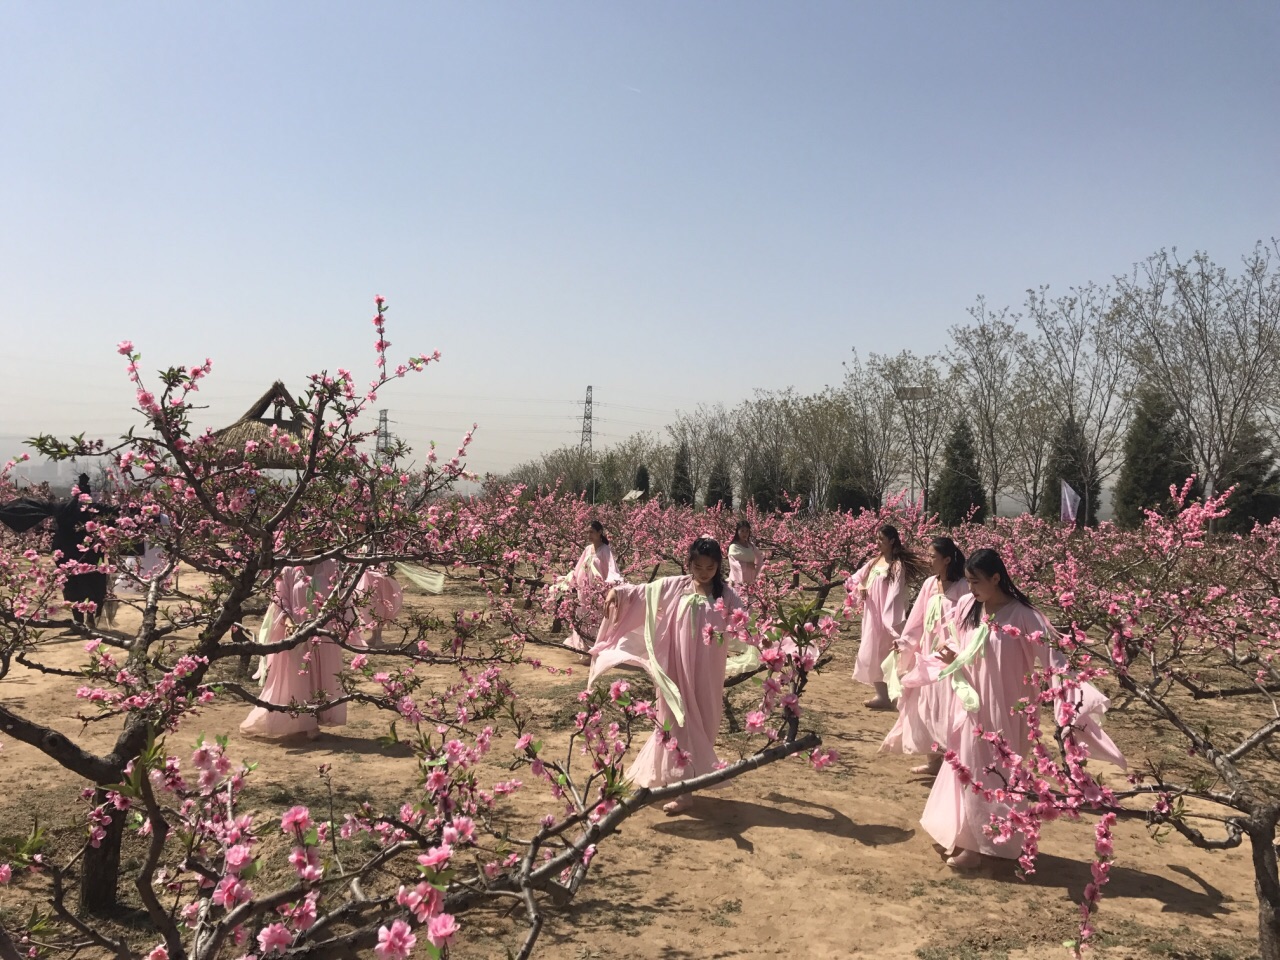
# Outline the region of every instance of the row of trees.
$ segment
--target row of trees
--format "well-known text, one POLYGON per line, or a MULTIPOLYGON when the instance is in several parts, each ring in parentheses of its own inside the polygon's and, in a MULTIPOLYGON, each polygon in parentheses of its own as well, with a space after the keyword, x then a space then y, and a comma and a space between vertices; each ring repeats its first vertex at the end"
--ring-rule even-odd
POLYGON ((841 385, 816 392, 760 391, 731 409, 716 403, 678 414, 662 438, 639 433, 608 449, 593 466, 577 448, 560 448, 514 470, 508 479, 534 485, 558 483, 614 501, 633 489, 660 492, 679 504, 731 504, 747 500, 769 510, 798 495, 819 509, 877 506, 904 488, 951 523, 1014 508, 1056 517, 1062 480, 1082 496, 1079 523, 1095 523, 1106 487, 1113 491, 1116 519, 1131 526, 1140 521, 1142 509, 1167 501, 1169 487, 1195 474, 1207 495, 1234 485, 1233 516, 1250 523, 1280 514, 1275 454, 1280 428, 1280 277, 1274 259, 1280 247, 1256 245, 1233 272, 1200 253, 1186 260, 1162 250, 1106 286, 1088 284, 1053 297, 1047 288, 1031 289, 1021 310, 991 307, 980 297, 965 323, 950 328, 950 343, 937 353, 853 354, 841 385))

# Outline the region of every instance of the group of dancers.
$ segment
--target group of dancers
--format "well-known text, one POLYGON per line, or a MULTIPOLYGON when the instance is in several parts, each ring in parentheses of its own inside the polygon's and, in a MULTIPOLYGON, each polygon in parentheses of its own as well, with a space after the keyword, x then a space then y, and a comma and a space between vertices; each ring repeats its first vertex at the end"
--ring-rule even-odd
MULTIPOLYGON (((967 558, 950 537, 933 538, 926 560, 905 546, 894 526, 879 530, 878 552, 845 583, 853 602, 862 608, 862 630, 853 678, 875 690, 865 706, 898 714, 879 751, 925 755, 927 760, 911 772, 935 777, 920 820, 952 868, 964 870, 980 866, 983 855, 1016 860, 1022 849, 1016 840, 999 841, 985 830, 994 816, 1007 816, 1012 806, 991 793, 1004 787, 997 747, 981 734, 998 731, 1015 753, 1026 755, 1032 742, 1026 716, 1017 707, 1038 702, 1039 691, 1029 680, 1038 663, 1044 671, 1066 669, 1068 660, 1054 645, 1055 631, 1012 580, 998 552, 980 548, 967 558), (954 755, 967 774, 943 760, 944 752, 954 755), (923 578, 913 603, 908 606, 909 588, 923 578)), ((659 724, 626 774, 638 786, 662 786, 716 770, 715 740, 722 719, 728 645, 701 642, 706 627, 723 632, 726 618, 745 605, 737 589, 754 582, 763 559, 744 520, 728 546, 730 579, 723 580, 724 552, 716 538, 699 536, 688 548, 684 573, 640 585, 622 583, 603 528, 593 522, 591 540, 572 576, 611 577, 604 617, 591 655, 590 686, 608 669, 627 664, 647 671, 655 683, 659 724), (673 737, 680 754, 667 748, 673 737)), ((1100 725, 1109 700, 1091 684, 1081 682, 1074 692, 1073 733, 1091 758, 1126 767, 1125 758, 1100 725)), ((686 794, 662 808, 670 815, 687 810, 693 795, 686 794)))
MULTIPOLYGON (((923 754, 929 759, 911 772, 935 777, 920 822, 945 853, 948 865, 961 870, 979 866, 982 855, 1015 860, 1022 852, 1016 840, 998 841, 984 829, 994 816, 1006 817, 1012 806, 988 795, 1004 786, 998 748, 981 734, 1000 733, 1013 753, 1026 756, 1032 747, 1028 719, 1018 705, 1037 703, 1040 691, 1029 679, 1038 664, 1042 671, 1064 671, 1070 665, 1055 643, 1055 630, 1013 581, 1001 556, 992 549, 977 549, 967 559, 950 537, 933 538, 925 561, 904 546, 897 530, 887 525, 880 530, 878 554, 860 568, 847 585, 862 605, 862 631, 854 679, 872 686, 876 694, 864 704, 872 709, 897 709, 897 717, 879 752, 923 754), (908 613, 905 601, 909 581, 928 572, 908 613), (966 787, 964 774, 943 759, 943 751, 953 755, 974 783, 966 787)), ((1073 684, 1072 704, 1058 704, 1061 721, 1073 705, 1072 732, 1091 758, 1126 767, 1124 756, 1100 725, 1110 701, 1090 683, 1073 684)))
MULTIPOLYGON (((935 777, 920 821, 955 869, 975 868, 983 855, 1013 860, 1020 852, 1017 842, 998 843, 983 827, 1011 810, 1001 797, 997 747, 980 734, 998 731, 1013 751, 1024 756, 1031 746, 1027 718, 1014 710, 1039 698, 1028 677, 1035 668, 1061 670, 1068 666, 1049 623, 1013 582, 1000 555, 988 548, 966 557, 950 537, 933 538, 925 558, 905 546, 894 526, 879 530, 878 552, 845 583, 852 604, 861 607, 861 633, 853 679, 874 688, 866 708, 897 712, 879 752, 919 754, 927 759, 911 773, 935 777), (985 791, 969 787, 943 753, 950 754, 985 791), (921 581, 913 602, 907 604, 912 585, 921 581)), ((723 714, 725 676, 758 663, 758 650, 702 641, 707 628, 721 634, 765 561, 748 521, 740 521, 726 550, 715 537, 700 536, 689 545, 682 574, 638 585, 624 582, 602 523, 590 523, 587 543, 572 572, 551 588, 558 594, 570 589, 581 599, 597 579, 607 588, 600 625, 592 646, 574 629, 564 645, 591 657, 589 686, 612 667, 631 666, 649 673, 655 685, 658 725, 629 768, 628 778, 639 787, 657 787, 709 773, 718 767, 715 745, 723 714)), ((367 568, 336 619, 310 642, 264 656, 258 676, 264 682, 259 700, 278 708, 341 700, 344 654, 334 635, 348 646, 370 649, 379 645, 382 625, 395 619, 402 607, 401 587, 388 571, 367 568)), ((258 633, 259 644, 277 644, 317 614, 339 584, 338 561, 328 559, 313 566, 284 568, 258 633)), ((85 520, 108 509, 92 502, 83 476, 66 503, 24 499, 1 505, 0 520, 19 532, 53 516, 55 549, 85 565, 101 559, 81 542, 85 520)), ((257 737, 317 736, 321 727, 345 724, 346 704, 340 702, 315 712, 255 706, 240 726, 241 733, 257 737)), ((1071 727, 1090 757, 1125 767, 1124 757, 1100 726, 1109 701, 1089 683, 1073 684, 1071 727)), ((77 621, 92 623, 92 613, 106 601, 106 574, 93 570, 68 577, 64 596, 76 606, 77 621)), ((165 567, 164 558, 140 549, 127 576, 143 586, 148 571, 165 567)), ((411 580, 436 593, 441 579, 420 568, 405 568, 411 580)), ((693 802, 687 793, 662 808, 677 815, 693 802)))

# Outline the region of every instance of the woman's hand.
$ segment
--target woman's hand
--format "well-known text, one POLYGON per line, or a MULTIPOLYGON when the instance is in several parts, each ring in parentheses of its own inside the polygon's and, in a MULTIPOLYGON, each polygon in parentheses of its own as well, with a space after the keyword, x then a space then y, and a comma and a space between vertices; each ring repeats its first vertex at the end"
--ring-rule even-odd
POLYGON ((944 646, 937 650, 936 654, 943 663, 949 665, 957 659, 958 654, 949 647, 944 646))
POLYGON ((604 601, 604 620, 607 622, 612 621, 616 616, 618 604, 616 589, 610 589, 604 601))

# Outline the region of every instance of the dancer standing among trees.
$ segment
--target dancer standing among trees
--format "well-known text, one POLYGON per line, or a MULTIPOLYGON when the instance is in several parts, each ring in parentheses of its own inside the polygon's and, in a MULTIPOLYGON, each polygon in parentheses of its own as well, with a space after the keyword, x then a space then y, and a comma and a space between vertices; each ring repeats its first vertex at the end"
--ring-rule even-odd
MULTIPOLYGON (((611 589, 605 601, 605 618, 592 653, 591 685, 609 668, 629 664, 646 670, 655 681, 659 724, 626 774, 638 786, 660 786, 712 772, 718 766, 714 743, 722 720, 727 647, 724 643, 704 641, 703 630, 725 631, 730 614, 743 607, 738 595, 723 581, 721 545, 713 537, 701 536, 690 545, 686 561, 687 575, 662 578, 644 585, 621 584, 611 589)), ((686 810, 692 799, 686 794, 662 807, 670 815, 686 810)))
MULTIPOLYGON (((1055 635, 1050 625, 1012 581, 1001 557, 991 549, 978 549, 964 565, 972 596, 961 600, 954 610, 955 647, 961 651, 958 655, 943 649, 942 659, 954 662, 947 670, 961 673, 969 688, 956 696, 955 718, 947 744, 969 773, 964 778, 950 762, 941 766, 920 821, 925 829, 948 854, 947 865, 961 870, 980 866, 982 854, 1013 860, 1021 854, 1021 845, 1012 839, 1000 844, 983 831, 993 816, 1007 816, 1012 805, 985 797, 981 791, 1003 788, 997 747, 982 736, 982 732, 1001 732, 1012 751, 1024 755, 1032 748, 1027 719, 1018 706, 1023 702, 1036 704, 1040 691, 1027 680, 1037 661, 1044 669, 1064 667, 1066 658, 1050 646, 1055 635)), ((1089 756, 1126 767, 1124 756, 1101 728, 1101 717, 1110 703, 1093 685, 1082 683, 1078 686, 1079 709, 1071 724, 1077 742, 1088 748, 1089 756)))
POLYGON ((361 638, 368 647, 381 646, 383 625, 396 619, 403 606, 403 589, 391 574, 381 569, 369 567, 363 573, 356 587, 357 611, 361 625, 361 638))
MULTIPOLYGON (((338 678, 345 665, 342 648, 330 638, 318 635, 287 650, 267 655, 264 662, 266 676, 260 699, 279 706, 300 705, 336 699, 343 694, 338 678)), ((260 631, 260 643, 280 643, 303 624, 315 619, 337 584, 340 568, 337 560, 327 559, 308 567, 286 566, 277 578, 274 602, 269 606, 260 631)), ((302 733, 313 739, 318 736, 320 726, 340 726, 346 724, 346 703, 312 713, 294 715, 255 706, 240 726, 240 732, 250 736, 281 738, 302 733)), ((349 607, 342 615, 331 620, 325 629, 331 632, 353 631, 359 638, 362 624, 349 607)))
POLYGON ((750 522, 744 519, 738 522, 734 535, 728 546, 728 555, 730 572, 729 583, 735 590, 740 592, 754 583, 758 575, 759 567, 762 557, 752 538, 752 528, 750 522))
POLYGON ((882 710, 893 708, 882 666, 884 660, 893 649, 906 620, 907 589, 909 581, 921 579, 926 569, 924 562, 903 544, 898 530, 890 524, 880 528, 878 541, 879 553, 860 568, 846 583, 846 589, 862 603, 863 611, 860 640, 853 679, 874 686, 875 695, 863 704, 868 708, 882 710))
POLYGON ((880 752, 928 754, 929 762, 911 769, 911 773, 937 775, 943 756, 932 747, 946 744, 956 705, 950 681, 938 679, 945 663, 938 653, 949 645, 952 631, 948 629, 956 604, 969 595, 970 589, 965 576, 965 556, 949 537, 933 538, 929 555, 930 577, 923 583, 897 643, 897 667, 901 689, 898 699, 898 719, 880 747, 880 752))
MULTIPOLYGON (((573 570, 557 585, 562 589, 573 589, 581 603, 584 589, 592 579, 602 580, 606 583, 624 582, 617 567, 605 529, 600 521, 594 519, 588 526, 588 543, 584 548, 573 570)), ((584 654, 590 649, 590 645, 580 636, 575 628, 563 642, 564 646, 584 654)))

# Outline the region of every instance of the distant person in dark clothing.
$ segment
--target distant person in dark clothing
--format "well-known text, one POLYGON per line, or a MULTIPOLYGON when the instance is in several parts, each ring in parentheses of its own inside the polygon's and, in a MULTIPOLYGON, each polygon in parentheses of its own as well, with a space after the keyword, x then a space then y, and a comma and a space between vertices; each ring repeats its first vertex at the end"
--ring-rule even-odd
MULTIPOLYGON (((90 495, 90 482, 87 474, 81 474, 71 497, 65 500, 47 501, 24 497, 0 504, 0 521, 18 533, 26 532, 50 517, 55 522, 51 544, 54 550, 62 552, 60 563, 74 562, 96 566, 102 562, 102 552, 95 547, 84 543, 86 536, 85 524, 100 517, 107 518, 116 512, 114 508, 82 500, 90 495)), ((72 614, 76 623, 94 626, 96 612, 101 611, 107 594, 108 578, 106 572, 95 572, 68 575, 63 590, 63 599, 73 604, 91 600, 95 605, 95 613, 89 614, 73 609, 72 614)))

